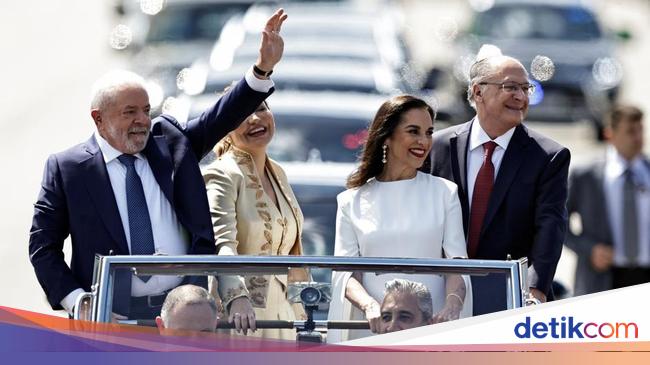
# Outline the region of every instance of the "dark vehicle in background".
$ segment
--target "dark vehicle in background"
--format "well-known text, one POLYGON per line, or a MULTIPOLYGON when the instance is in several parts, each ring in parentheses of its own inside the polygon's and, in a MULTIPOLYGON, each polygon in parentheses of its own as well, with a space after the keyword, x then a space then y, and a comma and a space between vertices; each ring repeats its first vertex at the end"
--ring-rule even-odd
MULTIPOLYGON (((365 140, 368 125, 383 102, 389 98, 387 96, 352 92, 339 92, 323 91, 319 92, 297 91, 282 91, 278 90, 268 98, 269 107, 274 116, 276 127, 275 134, 268 148, 269 156, 282 164, 290 162, 311 163, 339 163, 348 164, 355 163, 365 140)), ((204 94, 192 98, 189 116, 174 115, 179 121, 194 118, 215 101, 215 95, 204 94)))
MULTIPOLYGON (((316 59, 292 59, 284 60, 276 66, 272 77, 277 90, 320 91, 324 90, 346 92, 371 93, 387 95, 402 91, 405 87, 400 78, 389 67, 381 63, 369 63, 350 60, 338 60, 316 59)), ((209 71, 206 77, 204 93, 220 92, 234 80, 240 79, 247 69, 251 67, 250 63, 235 64, 226 71, 218 72, 209 71)), ((200 70, 206 68, 196 65, 191 70, 200 70)))
MULTIPOLYGON (((477 12, 467 33, 458 39, 458 57, 454 66, 458 94, 464 94, 467 86, 469 68, 482 44, 492 44, 500 48, 503 54, 510 55, 520 60, 528 70, 536 88, 536 92, 530 98, 529 120, 550 121, 569 121, 590 120, 599 131, 602 126, 602 116, 616 98, 623 72, 618 61, 613 57, 614 47, 613 37, 604 32, 593 12, 580 1, 507 1, 498 1, 490 8, 482 12, 477 12)), ((459 122, 467 120, 474 114, 467 103, 467 113, 459 122)))
MULTIPOLYGON (((393 13, 361 6, 357 3, 351 2, 289 2, 277 5, 285 8, 291 19, 283 26, 282 31, 285 47, 282 61, 278 64, 273 76, 277 90, 298 90, 317 91, 328 90, 387 94, 412 91, 400 73, 408 59, 397 20, 393 13)), ((264 20, 274 12, 276 5, 256 4, 243 15, 232 17, 224 27, 222 34, 215 43, 208 59, 197 61, 192 69, 205 76, 205 92, 220 91, 234 79, 238 79, 257 57, 259 39, 264 20)))
MULTIPOLYGON (((334 256, 335 231, 337 207, 336 195, 346 190, 345 184, 347 177, 354 169, 355 164, 315 163, 286 162, 281 164, 285 170, 294 193, 305 218, 302 237, 304 255, 315 256, 334 256)), ((330 281, 330 270, 324 269, 312 269, 313 280, 324 282, 330 281)))
POLYGON ((178 95, 177 78, 180 71, 189 66, 198 58, 207 57, 215 41, 221 33, 223 27, 231 17, 245 12, 253 4, 253 0, 164 0, 162 9, 153 15, 146 14, 140 9, 132 9, 124 16, 133 33, 133 40, 125 50, 130 51, 131 68, 147 79, 155 90, 151 106, 158 112, 162 102, 166 97, 178 95))

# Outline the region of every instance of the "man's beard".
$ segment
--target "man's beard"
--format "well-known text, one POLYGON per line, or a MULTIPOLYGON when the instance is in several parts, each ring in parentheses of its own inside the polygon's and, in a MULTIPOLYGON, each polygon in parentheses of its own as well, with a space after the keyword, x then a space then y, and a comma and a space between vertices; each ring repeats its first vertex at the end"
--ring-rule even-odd
POLYGON ((130 128, 125 132, 119 131, 112 126, 113 125, 108 125, 106 131, 110 135, 113 140, 120 141, 124 141, 124 146, 126 150, 125 153, 130 154, 134 154, 138 153, 142 151, 146 145, 149 135, 150 131, 144 127, 139 127, 135 126, 130 128), (143 132, 146 134, 141 142, 129 138, 129 133, 134 133, 143 132))

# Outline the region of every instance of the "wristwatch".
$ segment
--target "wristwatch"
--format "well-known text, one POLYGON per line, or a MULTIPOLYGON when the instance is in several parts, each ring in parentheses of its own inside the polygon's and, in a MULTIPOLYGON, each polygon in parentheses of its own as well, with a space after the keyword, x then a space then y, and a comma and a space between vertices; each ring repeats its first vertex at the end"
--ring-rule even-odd
POLYGON ((269 77, 273 72, 273 70, 267 71, 265 71, 261 69, 254 64, 253 67, 253 71, 258 75, 264 77, 269 77))

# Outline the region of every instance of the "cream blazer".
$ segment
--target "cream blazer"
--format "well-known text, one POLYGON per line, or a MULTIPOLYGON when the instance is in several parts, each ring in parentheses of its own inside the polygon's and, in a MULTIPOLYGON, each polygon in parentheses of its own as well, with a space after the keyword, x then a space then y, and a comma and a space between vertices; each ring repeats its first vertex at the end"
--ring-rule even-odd
MULTIPOLYGON (((253 160, 249 154, 234 147, 205 169, 203 173, 207 191, 216 242, 216 252, 220 255, 302 255, 301 235, 304 218, 283 169, 274 161, 267 158, 266 167, 274 179, 278 201, 284 200, 290 207, 293 217, 285 216, 284 223, 272 221, 264 191, 253 160), (271 230, 274 224, 295 224, 297 231, 295 240, 288 242, 274 242, 271 230)), ((254 307, 262 308, 266 306, 266 299, 268 295, 269 280, 278 279, 286 289, 287 279, 285 275, 264 276, 219 276, 218 292, 226 308, 233 299, 243 296, 249 297, 254 307)), ((308 280, 307 278, 297 277, 294 281, 308 280)))

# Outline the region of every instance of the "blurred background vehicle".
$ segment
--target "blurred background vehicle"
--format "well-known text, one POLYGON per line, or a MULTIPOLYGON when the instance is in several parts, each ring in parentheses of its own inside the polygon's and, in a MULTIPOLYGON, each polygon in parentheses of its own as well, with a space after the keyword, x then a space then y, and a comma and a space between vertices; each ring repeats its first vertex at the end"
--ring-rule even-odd
MULTIPOLYGON (((355 163, 366 137, 366 129, 380 105, 386 100, 385 96, 361 93, 324 91, 312 92, 290 90, 288 91, 277 91, 268 98, 268 104, 274 115, 276 127, 275 135, 268 149, 270 157, 281 163, 289 162, 332 163, 355 163)), ((195 97, 191 107, 189 118, 193 118, 214 102, 214 94, 195 97)), ((181 116, 175 116, 181 120, 188 119, 181 116)))
POLYGON ((411 59, 404 41, 404 34, 401 28, 402 18, 400 8, 387 3, 382 7, 366 6, 361 2, 348 1, 330 2, 286 2, 278 4, 258 4, 250 8, 243 16, 233 17, 225 27, 225 31, 216 43, 212 55, 211 63, 219 71, 219 65, 226 67, 233 63, 237 63, 238 53, 243 51, 244 55, 258 47, 259 35, 265 21, 278 6, 283 8, 290 14, 292 20, 284 25, 282 31, 288 56, 294 53, 293 48, 299 49, 306 44, 313 44, 317 49, 322 42, 323 52, 334 44, 339 44, 340 56, 353 55, 364 49, 374 50, 375 58, 367 59, 368 55, 363 56, 369 61, 385 63, 397 71, 411 59), (215 57, 219 58, 221 62, 215 62, 215 57))
MULTIPOLYGON (((357 2, 295 2, 280 4, 292 18, 283 26, 282 33, 285 43, 285 52, 273 75, 276 91, 268 100, 276 121, 276 134, 269 148, 269 154, 284 167, 305 216, 303 243, 306 254, 331 255, 334 251, 334 233, 336 210, 336 195, 345 189, 346 178, 351 173, 366 136, 366 129, 381 103, 394 94, 418 92, 418 79, 406 73, 410 59, 400 27, 400 10, 394 6, 374 8, 357 2)), ((214 101, 214 95, 242 75, 257 58, 260 34, 264 22, 277 6, 259 5, 248 8, 245 14, 233 16, 225 25, 208 58, 197 60, 187 72, 188 83, 181 85, 185 95, 178 97, 177 117, 182 120, 197 114, 214 101)), ((330 274, 317 272, 314 276, 327 276, 330 274)))
MULTIPOLYGON (((605 31, 591 8, 584 1, 572 0, 555 0, 551 1, 533 0, 497 0, 491 8, 474 11, 469 27, 465 33, 458 37, 456 44, 456 56, 450 72, 454 77, 455 93, 459 99, 465 95, 470 67, 481 45, 490 44, 497 46, 503 53, 519 59, 529 71, 537 90, 530 98, 529 120, 548 121, 573 121, 588 120, 594 127, 598 137, 602 137, 602 116, 616 99, 622 78, 622 66, 614 56, 614 35, 605 31)), ((463 122, 473 117, 473 111, 466 102, 465 113, 459 115, 458 122, 463 122)))
POLYGON ((231 17, 238 14, 244 14, 255 1, 251 0, 175 0, 155 1, 131 1, 123 0, 124 20, 132 31, 132 37, 127 49, 130 57, 131 68, 139 73, 149 81, 152 108, 159 113, 164 98, 177 95, 177 79, 180 71, 189 66, 197 59, 208 55, 215 41, 219 36, 224 26, 231 17))
MULTIPOLYGON (((333 91, 369 93, 388 95, 403 92, 405 86, 400 78, 389 68, 385 64, 343 60, 328 60, 311 58, 307 59, 297 59, 293 58, 277 65, 273 79, 277 90, 294 90, 315 91, 328 90, 333 91)), ((226 71, 218 72, 210 71, 206 76, 205 89, 201 92, 210 93, 222 91, 225 86, 230 85, 233 80, 238 80, 252 64, 248 62, 234 65, 226 71)), ((205 66, 196 65, 190 70, 199 74, 205 74, 205 66)))

